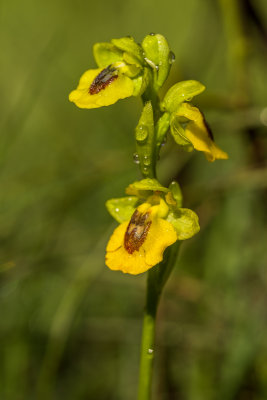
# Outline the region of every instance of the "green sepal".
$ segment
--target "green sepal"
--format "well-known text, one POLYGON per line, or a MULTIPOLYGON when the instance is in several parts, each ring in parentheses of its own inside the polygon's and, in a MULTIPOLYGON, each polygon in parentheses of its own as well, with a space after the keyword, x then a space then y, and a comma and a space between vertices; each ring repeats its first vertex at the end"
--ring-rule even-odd
POLYGON ((139 200, 137 197, 132 196, 132 197, 128 196, 128 197, 109 199, 106 203, 106 207, 108 211, 111 215, 117 222, 121 223, 130 219, 136 208, 139 200))
MULTIPOLYGON (((114 45, 120 50, 127 53, 132 56, 131 60, 135 62, 130 62, 132 63, 138 63, 139 67, 143 65, 143 59, 141 46, 136 43, 132 37, 124 37, 122 38, 116 39, 112 39, 111 42, 114 45)), ((128 56, 124 54, 124 58, 128 56)), ((129 57, 128 60, 129 62, 129 57)))
POLYGON ((170 114, 168 113, 164 113, 159 119, 156 126, 156 143, 158 148, 164 143, 166 136, 168 130, 170 126, 170 114))
POLYGON ((161 103, 161 107, 162 111, 175 112, 181 103, 185 101, 189 101, 195 96, 201 93, 205 90, 205 86, 199 82, 194 80, 188 80, 186 81, 182 81, 172 86, 168 91, 161 103))
POLYGON ((172 63, 170 59, 171 55, 170 49, 167 41, 163 35, 157 34, 150 34, 145 37, 142 43, 142 46, 144 50, 145 56, 145 60, 150 67, 154 70, 155 81, 157 89, 161 87, 167 78, 169 74, 170 68, 172 63))
POLYGON ((200 229, 198 217, 195 212, 189 209, 183 208, 179 208, 178 210, 172 211, 168 214, 167 221, 171 223, 176 231, 178 238, 178 240, 183 240, 188 239, 195 235, 195 234, 199 232, 200 229))
POLYGON ((176 202, 177 207, 180 208, 182 205, 183 198, 181 189, 179 185, 176 181, 172 181, 169 186, 169 190, 171 191, 173 197, 176 202))
POLYGON ((136 77, 133 80, 132 78, 134 85, 134 89, 133 96, 135 96, 142 95, 146 89, 149 83, 150 78, 150 74, 149 73, 148 68, 144 68, 142 72, 142 74, 140 74, 136 77))
POLYGON ((174 115, 171 117, 170 130, 170 131, 176 143, 184 147, 184 150, 191 151, 193 150, 193 146, 189 139, 186 136, 185 131, 178 118, 174 115))
POLYGON ((135 130, 136 146, 136 150, 139 158, 139 165, 143 176, 153 176, 154 172, 153 171, 154 162, 153 158, 154 156, 153 152, 154 140, 154 124, 153 109, 150 101, 145 104, 143 108, 142 113, 137 126, 135 130))
POLYGON ((104 68, 111 64, 113 64, 119 61, 123 61, 123 52, 118 49, 113 45, 111 43, 103 42, 102 43, 98 43, 94 44, 93 48, 93 52, 95 60, 97 64, 100 68, 104 68))
POLYGON ((126 193, 130 195, 134 195, 140 198, 145 198, 150 196, 152 194, 149 192, 162 192, 166 193, 170 190, 161 185, 156 179, 148 178, 146 178, 140 181, 137 181, 129 185, 126 189, 126 193))

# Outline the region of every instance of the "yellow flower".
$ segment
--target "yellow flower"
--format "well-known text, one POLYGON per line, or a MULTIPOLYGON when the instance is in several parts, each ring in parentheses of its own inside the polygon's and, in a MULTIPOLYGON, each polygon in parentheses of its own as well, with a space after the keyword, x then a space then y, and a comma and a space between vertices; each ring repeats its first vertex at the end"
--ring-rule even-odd
POLYGON ((198 108, 195 107, 188 103, 182 103, 177 112, 178 117, 186 117, 189 121, 185 129, 185 134, 186 138, 190 141, 194 148, 199 151, 203 151, 208 161, 213 161, 216 159, 228 159, 228 154, 221 150, 215 143, 211 132, 205 120, 203 115, 198 108))
POLYGON ((176 231, 171 223, 164 219, 167 215, 169 209, 164 200, 160 199, 158 205, 152 205, 150 202, 144 203, 137 208, 130 219, 120 224, 115 230, 108 243, 106 251, 106 265, 112 270, 120 270, 125 273, 134 274, 141 274, 162 261, 164 250, 178 239, 176 231))
POLYGON ((196 234, 199 230, 198 217, 191 209, 181 208, 182 199, 179 186, 176 182, 172 182, 169 189, 165 188, 155 179, 146 178, 133 183, 127 187, 126 193, 131 196, 108 200, 106 203, 107 208, 110 213, 120 224, 113 233, 108 243, 106 251, 106 265, 113 270, 118 270, 132 274, 139 274, 146 271, 162 261, 164 252, 166 248, 178 240, 185 240, 190 238, 196 234))
POLYGON ((125 66, 123 63, 116 63, 105 68, 92 69, 85 72, 80 79, 77 89, 71 92, 68 99, 79 107, 88 109, 111 105, 121 99, 132 96, 134 93, 134 83, 131 78, 123 74, 122 72, 125 66))

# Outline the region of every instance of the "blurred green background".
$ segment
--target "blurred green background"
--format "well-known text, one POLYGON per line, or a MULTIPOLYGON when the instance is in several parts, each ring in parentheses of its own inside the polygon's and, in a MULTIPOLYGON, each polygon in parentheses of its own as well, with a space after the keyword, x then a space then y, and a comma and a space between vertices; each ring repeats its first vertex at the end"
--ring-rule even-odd
POLYGON ((183 245, 179 261, 167 286, 159 309, 153 395, 154 400, 267 400, 267 212, 267 134, 267 4, 265 0, 167 0, 160 2, 150 0, 114 1, 26 0, 0 0, 1 79, 0 196, 0 400, 74 400, 134 400, 136 396, 141 328, 146 275, 128 276, 111 271, 104 266, 105 245, 116 224, 103 206, 108 198, 122 196, 126 185, 141 176, 132 159, 134 148, 133 132, 141 111, 141 101, 133 97, 109 107, 93 110, 80 110, 68 101, 68 93, 76 87, 80 75, 94 64, 92 49, 93 43, 130 34, 139 42, 149 32, 158 32, 166 36, 177 57, 165 89, 178 80, 197 79, 206 85, 207 91, 197 98, 197 104, 205 113, 219 145, 230 154, 229 160, 207 163, 202 153, 183 153, 168 140, 160 160, 159 175, 161 183, 166 184, 176 177, 184 192, 184 206, 193 208, 200 216, 201 232, 183 245))

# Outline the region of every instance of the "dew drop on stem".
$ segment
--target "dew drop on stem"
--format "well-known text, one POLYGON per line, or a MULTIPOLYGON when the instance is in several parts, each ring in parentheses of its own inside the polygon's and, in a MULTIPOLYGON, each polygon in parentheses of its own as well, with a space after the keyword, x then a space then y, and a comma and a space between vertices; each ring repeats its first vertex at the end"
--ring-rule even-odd
POLYGON ((170 50, 169 57, 169 63, 172 64, 175 62, 175 54, 171 51, 170 50))
POLYGON ((145 142, 148 136, 148 130, 146 126, 144 125, 139 125, 136 130, 136 140, 140 143, 141 143, 145 142))
POLYGON ((145 166, 149 166, 151 162, 150 161, 150 157, 147 155, 145 155, 143 159, 143 162, 145 166))
POLYGON ((136 153, 133 154, 133 159, 136 164, 139 164, 140 162, 139 157, 140 156, 136 153))

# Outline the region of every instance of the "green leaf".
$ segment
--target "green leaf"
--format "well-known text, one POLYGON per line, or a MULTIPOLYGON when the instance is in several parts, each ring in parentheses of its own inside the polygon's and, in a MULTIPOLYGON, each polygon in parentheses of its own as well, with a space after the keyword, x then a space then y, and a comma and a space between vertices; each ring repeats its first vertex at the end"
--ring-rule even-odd
POLYGON ((114 219, 120 223, 121 223, 130 219, 136 208, 137 207, 138 199, 137 197, 131 197, 127 197, 111 199, 109 199, 106 203, 106 207, 108 211, 114 219))
MULTIPOLYGON (((161 185, 156 179, 153 179, 147 178, 140 181, 137 181, 129 185, 126 189, 126 193, 131 195, 135 195, 139 197, 142 192, 151 191, 158 191, 167 193, 169 190, 161 185)), ((147 193, 147 198, 150 194, 151 193, 147 193)))
POLYGON ((171 191, 172 195, 176 202, 177 203, 177 207, 180 208, 182 205, 183 198, 181 189, 179 185, 176 181, 173 181, 169 186, 169 190, 171 191))
POLYGON ((157 88, 160 88, 168 77, 170 69, 172 62, 172 58, 169 46, 167 41, 163 35, 157 34, 150 34, 145 37, 142 43, 142 46, 144 50, 145 56, 145 60, 150 67, 154 70, 155 74, 155 79, 157 88))
POLYGON ((96 43, 93 47, 93 51, 94 57, 98 66, 101 68, 107 67, 107 66, 116 62, 124 60, 123 59, 123 53, 113 45, 110 43, 102 42, 104 43, 96 43))
POLYGON ((170 212, 167 218, 167 221, 171 223, 175 229, 177 233, 178 237, 178 240, 183 240, 188 239, 195 235, 200 230, 198 216, 192 210, 184 208, 181 208, 176 211, 170 212))
POLYGON ((205 86, 199 82, 194 80, 188 80, 186 81, 182 81, 172 86, 168 91, 163 100, 161 104, 161 108, 163 111, 174 112, 176 111, 181 103, 185 101, 190 101, 195 96, 201 93, 205 90, 205 86))

